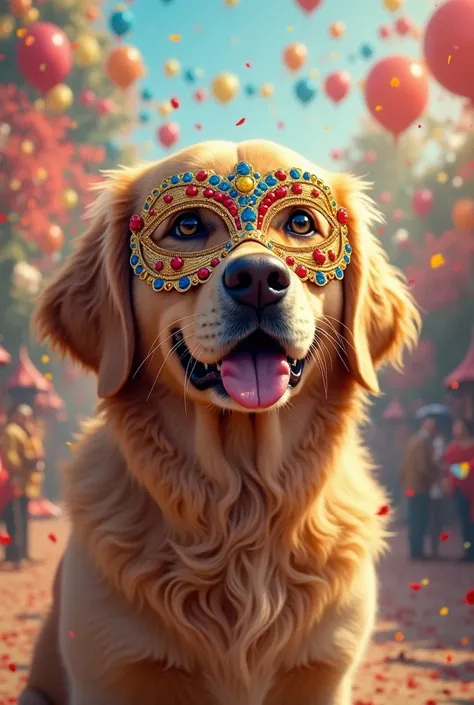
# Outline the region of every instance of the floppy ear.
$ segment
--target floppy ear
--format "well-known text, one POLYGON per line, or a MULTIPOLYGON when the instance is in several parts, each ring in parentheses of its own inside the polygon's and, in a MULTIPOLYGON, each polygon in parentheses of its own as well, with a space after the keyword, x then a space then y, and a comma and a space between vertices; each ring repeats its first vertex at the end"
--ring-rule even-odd
POLYGON ((404 348, 412 349, 417 343, 421 326, 421 317, 400 271, 390 264, 385 252, 371 231, 383 218, 366 192, 370 185, 350 175, 337 175, 333 180, 335 197, 338 203, 346 209, 349 215, 349 239, 353 249, 351 262, 346 271, 344 281, 344 322, 352 335, 347 353, 349 370, 360 385, 370 392, 379 393, 376 369, 381 362, 386 362, 401 370, 404 348))
POLYGON ((110 397, 117 393, 127 380, 134 355, 134 332, 130 298, 130 272, 127 237, 129 218, 133 211, 135 195, 133 171, 124 169, 108 173, 106 180, 97 187, 100 193, 89 212, 92 222, 85 234, 78 238, 75 250, 40 297, 33 321, 39 332, 40 340, 49 340, 62 355, 69 354, 73 359, 98 374, 98 396, 104 398, 110 397))

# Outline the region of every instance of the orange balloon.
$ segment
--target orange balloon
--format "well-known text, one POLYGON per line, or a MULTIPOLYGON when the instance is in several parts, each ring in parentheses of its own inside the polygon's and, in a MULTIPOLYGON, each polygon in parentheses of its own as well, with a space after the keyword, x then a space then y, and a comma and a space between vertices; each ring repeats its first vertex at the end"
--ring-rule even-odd
POLYGON ((50 226, 40 239, 39 246, 42 252, 46 254, 52 254, 62 248, 64 244, 64 235, 62 229, 56 224, 50 226))
POLYGON ((283 62, 291 71, 298 71, 306 62, 308 58, 308 51, 306 46, 301 43, 293 43, 286 47, 283 53, 283 62))
POLYGON ((10 5, 10 12, 15 15, 22 15, 26 13, 30 9, 32 5, 32 0, 11 0, 10 5))
POLYGON ((469 198, 460 198, 454 205, 452 211, 452 221, 457 231, 465 232, 474 229, 474 201, 469 198))
POLYGON ((122 45, 110 52, 106 61, 105 68, 107 75, 111 81, 121 88, 126 89, 147 73, 140 53, 135 47, 122 45))

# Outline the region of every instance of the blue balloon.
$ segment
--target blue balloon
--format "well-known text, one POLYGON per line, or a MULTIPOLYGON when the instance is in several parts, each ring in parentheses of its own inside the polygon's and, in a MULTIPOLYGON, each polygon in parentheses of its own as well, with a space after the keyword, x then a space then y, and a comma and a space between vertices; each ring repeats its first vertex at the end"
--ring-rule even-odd
POLYGON ((183 76, 186 82, 193 83, 197 80, 197 73, 195 69, 189 68, 191 69, 187 69, 184 73, 183 76))
POLYGON ((317 90, 316 86, 312 80, 308 78, 306 78, 298 81, 295 85, 295 93, 298 99, 304 104, 309 103, 317 94, 317 90))
POLYGON ((139 121, 144 124, 148 123, 150 120, 150 114, 144 111, 139 114, 139 121))
POLYGON ((368 44, 364 44, 360 49, 360 53, 364 58, 369 59, 373 56, 374 52, 373 48, 368 44))
POLYGON ((250 97, 256 96, 257 92, 257 88, 255 85, 251 84, 247 84, 244 90, 246 95, 250 97))
POLYGON ((112 141, 108 141, 105 143, 105 147, 107 155, 110 160, 115 161, 119 158, 120 150, 118 146, 112 141))
POLYGON ((148 88, 144 88, 141 93, 141 96, 142 100, 147 101, 148 101, 152 100, 153 96, 152 90, 148 88))
POLYGON ((118 36, 122 36, 129 32, 133 28, 134 22, 134 17, 133 13, 129 10, 121 10, 113 13, 110 17, 109 23, 112 31, 118 36))

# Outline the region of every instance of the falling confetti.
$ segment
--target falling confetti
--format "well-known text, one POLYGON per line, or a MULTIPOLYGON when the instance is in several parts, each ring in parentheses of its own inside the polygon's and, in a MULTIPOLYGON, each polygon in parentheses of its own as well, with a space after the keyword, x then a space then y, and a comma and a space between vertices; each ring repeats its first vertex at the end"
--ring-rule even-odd
POLYGON ((449 538, 449 534, 448 532, 444 532, 440 534, 440 541, 443 542, 447 541, 449 538))
POLYGON ((384 108, 380 105, 376 105, 375 108, 376 112, 379 112, 384 108))
POLYGON ((465 601, 467 604, 474 605, 474 589, 468 591, 465 596, 465 601))
POLYGON ((48 535, 48 539, 53 543, 57 543, 57 538, 55 534, 53 533, 49 533, 48 535))
POLYGON ((50 360, 49 355, 45 354, 41 356, 41 361, 43 364, 47 364, 50 360))
POLYGON ((395 88, 399 87, 400 83, 400 81, 398 77, 393 77, 390 82, 390 86, 394 88, 395 88))
POLYGON ((445 606, 439 610, 439 613, 441 616, 445 616, 449 614, 449 608, 445 606))
POLYGON ((169 35, 169 40, 173 42, 180 42, 181 40, 181 35, 179 34, 173 34, 169 35))
POLYGON ((404 639, 404 634, 401 632, 396 632, 395 636, 395 640, 399 642, 403 641, 404 639))
POLYGON ((432 256, 430 261, 430 265, 432 269, 435 269, 443 265, 444 265, 445 261, 443 256, 441 253, 437 253, 432 256))
POLYGON ((170 101, 171 106, 175 109, 177 109, 181 106, 180 105, 178 98, 174 97, 172 97, 170 101))
POLYGON ((246 120, 246 118, 245 117, 241 118, 241 119, 237 121, 236 126, 240 126, 244 124, 246 120))
POLYGON ((246 62, 245 65, 245 67, 250 69, 251 68, 251 64, 250 62, 246 62))
POLYGON ((413 582, 409 584, 412 591, 416 592, 421 590, 421 584, 417 582, 413 582))
POLYGON ((428 578, 425 578, 421 580, 421 582, 422 586, 426 586, 429 585, 429 581, 430 582, 428 578))
POLYGON ((379 516, 385 516, 389 514, 390 512, 390 506, 387 504, 382 506, 378 509, 377 514, 379 516))
POLYGON ((74 631, 70 630, 69 633, 69 637, 71 638, 75 638, 75 636, 76 636, 74 631))
POLYGON ((452 55, 448 55, 448 59, 447 63, 449 64, 451 63, 452 55))

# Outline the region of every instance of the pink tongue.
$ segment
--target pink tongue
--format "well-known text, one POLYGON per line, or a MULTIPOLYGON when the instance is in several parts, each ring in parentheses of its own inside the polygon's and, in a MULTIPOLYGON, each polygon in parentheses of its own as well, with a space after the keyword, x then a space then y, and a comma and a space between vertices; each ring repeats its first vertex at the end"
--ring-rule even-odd
POLYGON ((248 353, 233 353, 223 360, 221 368, 221 374, 223 385, 229 396, 245 408, 249 409, 266 408, 271 406, 281 398, 288 386, 290 375, 290 368, 284 354, 259 352, 254 357, 248 353))

